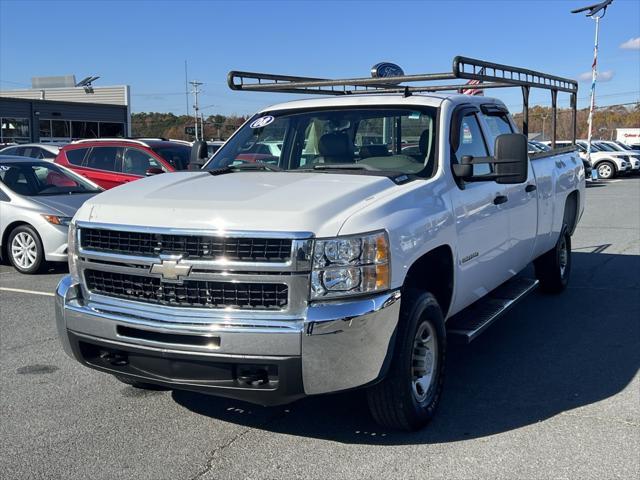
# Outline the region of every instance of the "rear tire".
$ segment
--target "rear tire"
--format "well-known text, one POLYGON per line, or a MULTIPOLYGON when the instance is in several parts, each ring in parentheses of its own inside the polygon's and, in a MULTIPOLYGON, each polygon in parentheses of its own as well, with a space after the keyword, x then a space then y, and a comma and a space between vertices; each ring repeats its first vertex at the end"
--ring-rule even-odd
POLYGON ((596 167, 597 173, 599 179, 606 179, 604 180, 613 179, 616 175, 616 170, 614 164, 608 161, 604 161, 599 163, 596 167))
POLYGON ((430 421, 440 400, 443 387, 446 353, 446 333, 443 316, 437 300, 431 293, 411 289, 403 293, 401 310, 393 358, 386 377, 379 383, 368 388, 367 393, 368 404, 372 415, 376 422, 384 427, 409 431, 420 429, 430 421))
POLYGON ((555 247, 534 261, 534 265, 536 277, 539 280, 541 289, 547 293, 558 294, 565 290, 568 284, 571 268, 571 238, 568 232, 568 228, 565 225, 557 242, 555 247))

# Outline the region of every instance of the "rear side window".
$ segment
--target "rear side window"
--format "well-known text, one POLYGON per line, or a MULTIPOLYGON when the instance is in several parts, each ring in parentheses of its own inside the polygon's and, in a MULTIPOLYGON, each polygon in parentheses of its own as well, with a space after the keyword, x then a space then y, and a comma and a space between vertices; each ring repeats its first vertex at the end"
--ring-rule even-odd
POLYGON ((85 163, 86 167, 100 170, 111 171, 119 171, 118 165, 121 154, 122 148, 116 147, 94 147, 89 153, 85 163))
POLYGON ((70 164, 78 166, 82 166, 83 160, 86 154, 89 149, 87 148, 80 148, 76 149, 66 150, 66 156, 70 164))
POLYGON ((4 155, 17 155, 18 147, 12 147, 10 148, 5 149, 0 152, 4 155))

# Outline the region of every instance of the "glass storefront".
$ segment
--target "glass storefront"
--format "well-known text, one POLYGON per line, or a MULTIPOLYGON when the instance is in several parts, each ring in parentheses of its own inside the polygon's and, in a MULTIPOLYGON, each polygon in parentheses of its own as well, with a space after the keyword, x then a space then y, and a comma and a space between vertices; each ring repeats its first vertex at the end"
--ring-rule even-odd
POLYGON ((88 138, 100 138, 125 137, 125 127, 124 123, 106 122, 76 121, 59 120, 39 120, 40 142, 69 141, 88 138))
POLYGON ((25 118, 18 118, 2 117, 0 120, 0 143, 26 143, 31 141, 30 124, 29 120, 25 118))

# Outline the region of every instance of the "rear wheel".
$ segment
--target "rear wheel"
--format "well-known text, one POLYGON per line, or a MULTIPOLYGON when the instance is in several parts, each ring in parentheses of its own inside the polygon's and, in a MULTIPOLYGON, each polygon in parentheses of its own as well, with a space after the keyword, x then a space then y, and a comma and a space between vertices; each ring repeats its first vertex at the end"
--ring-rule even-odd
POLYGON ((615 177, 616 172, 615 167, 612 162, 604 161, 597 165, 596 170, 597 168, 598 177, 601 179, 611 179, 615 177))
POLYGON ((542 290, 548 293, 561 293, 568 285, 571 268, 571 238, 565 226, 554 248, 534 261, 536 278, 540 281, 540 286, 542 290))
POLYGON ((46 264, 44 256, 44 250, 39 236, 35 230, 29 225, 20 225, 11 232, 8 238, 7 255, 12 265, 20 272, 26 274, 32 274, 36 273, 44 268, 46 264))
POLYGON ((446 334, 442 313, 437 301, 431 293, 414 290, 409 290, 402 296, 402 305, 395 348, 389 371, 383 381, 367 389, 367 397, 370 410, 376 422, 385 427, 404 430, 416 430, 426 425, 433 416, 440 399, 443 386, 446 351, 446 334))

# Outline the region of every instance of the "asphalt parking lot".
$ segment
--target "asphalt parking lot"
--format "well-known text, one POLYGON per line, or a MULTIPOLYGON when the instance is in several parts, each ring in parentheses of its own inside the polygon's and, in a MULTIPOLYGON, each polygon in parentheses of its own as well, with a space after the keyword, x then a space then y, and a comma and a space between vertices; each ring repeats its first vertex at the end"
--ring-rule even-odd
POLYGON ((541 478, 637 478, 640 474, 640 263, 640 177, 601 182, 588 188, 586 212, 573 239, 573 269, 570 289, 558 297, 533 293, 471 345, 451 349, 446 387, 439 413, 428 429, 410 434, 382 430, 371 421, 361 392, 304 399, 287 407, 268 408, 181 391, 145 391, 126 386, 109 376, 80 366, 63 353, 56 338, 51 294, 65 267, 44 275, 23 276, 4 264, 0 269, 0 379, 2 412, 0 470, 2 478, 134 479, 339 478, 541 478))

